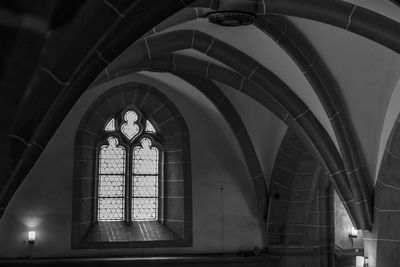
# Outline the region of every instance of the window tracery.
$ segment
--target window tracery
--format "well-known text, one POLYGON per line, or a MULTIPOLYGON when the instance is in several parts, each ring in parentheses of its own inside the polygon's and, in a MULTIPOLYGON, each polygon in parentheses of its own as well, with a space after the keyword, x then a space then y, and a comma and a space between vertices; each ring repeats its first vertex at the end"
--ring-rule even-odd
MULTIPOLYGON (((155 247, 192 246, 192 218, 190 136, 186 123, 176 107, 162 92, 145 84, 137 83, 126 83, 123 88, 119 86, 110 88, 96 98, 83 115, 76 131, 74 143, 74 162, 71 237, 71 249, 93 249, 155 247), (158 158, 150 163, 142 172, 134 173, 132 166, 134 162, 133 156, 135 147, 137 151, 145 151, 149 154, 158 152, 158 158), (107 161, 112 147, 117 152, 113 156, 125 153, 124 163, 117 166, 125 166, 122 172, 109 172, 108 168, 114 166, 107 161), (121 130, 123 124, 133 125, 133 136, 130 140, 121 130), (150 207, 144 213, 139 206, 150 207), (130 110, 136 113, 137 120, 135 114, 124 116, 130 110), (99 213, 100 204, 105 212, 99 213), (130 103, 128 107, 124 103, 130 103)), ((130 129, 124 132, 129 134, 130 129)))
POLYGON ((155 221, 159 219, 159 159, 160 155, 159 150, 151 139, 155 137, 156 132, 154 127, 150 122, 146 120, 146 127, 144 133, 140 133, 140 116, 133 109, 129 109, 123 112, 119 131, 115 128, 116 122, 116 118, 111 119, 105 124, 104 131, 112 134, 108 136, 106 144, 100 146, 98 161, 98 199, 97 220, 102 221, 155 221), (119 140, 123 140, 124 136, 129 142, 121 144, 119 140), (127 147, 131 151, 127 153, 127 147))

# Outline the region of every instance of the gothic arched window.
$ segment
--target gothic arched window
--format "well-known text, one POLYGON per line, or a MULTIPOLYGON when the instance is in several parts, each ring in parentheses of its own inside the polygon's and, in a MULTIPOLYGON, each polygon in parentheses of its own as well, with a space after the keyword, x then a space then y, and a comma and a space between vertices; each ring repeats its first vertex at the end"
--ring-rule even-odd
POLYGON ((185 121, 176 107, 160 90, 142 83, 128 82, 108 89, 102 92, 95 90, 88 91, 88 95, 94 98, 89 107, 85 102, 81 120, 77 126, 74 144, 74 160, 71 234, 71 248, 76 249, 89 249, 188 246, 192 246, 192 197, 190 135, 185 121))
POLYGON ((156 141, 158 138, 155 128, 150 121, 144 119, 141 113, 133 108, 128 108, 122 112, 121 116, 116 116, 108 120, 104 127, 105 139, 98 147, 98 161, 97 168, 98 176, 97 221, 157 221, 159 218, 160 202, 159 204, 160 162, 160 153, 161 145, 156 141))

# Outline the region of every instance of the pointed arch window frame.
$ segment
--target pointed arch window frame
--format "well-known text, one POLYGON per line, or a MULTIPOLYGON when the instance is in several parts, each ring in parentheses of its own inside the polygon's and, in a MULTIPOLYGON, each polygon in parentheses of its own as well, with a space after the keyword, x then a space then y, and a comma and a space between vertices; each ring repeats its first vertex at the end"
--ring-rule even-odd
POLYGON ((161 136, 157 133, 157 129, 152 122, 152 124, 156 132, 146 132, 146 126, 148 119, 143 116, 142 112, 133 106, 129 106, 120 112, 118 112, 112 117, 106 120, 103 129, 103 135, 100 142, 96 145, 96 161, 95 170, 96 174, 95 193, 96 194, 94 208, 96 221, 110 221, 108 222, 122 221, 129 224, 135 221, 147 221, 145 220, 132 220, 133 216, 132 204, 134 196, 133 195, 133 151, 135 147, 140 146, 141 141, 145 138, 149 139, 151 142, 151 146, 158 150, 158 197, 157 217, 154 221, 158 221, 164 224, 164 206, 163 197, 164 193, 163 178, 163 167, 164 156, 161 136), (125 172, 124 176, 125 182, 125 192, 124 213, 123 220, 99 220, 99 199, 100 163, 100 153, 103 146, 108 145, 108 140, 111 136, 118 140, 118 146, 123 147, 125 151, 125 172), (124 116, 129 111, 134 111, 138 117, 136 121, 139 127, 138 133, 131 138, 131 139, 122 132, 121 128, 126 122, 124 116), (106 128, 108 124, 113 119, 115 127, 114 131, 107 131, 106 128))
POLYGON ((190 137, 189 128, 184 118, 179 110, 171 100, 157 88, 142 83, 132 82, 127 82, 122 85, 115 86, 102 91, 95 90, 94 99, 89 107, 83 113, 75 133, 73 148, 74 153, 73 170, 73 196, 71 202, 72 209, 71 228, 71 249, 97 249, 175 247, 192 247, 193 241, 192 171, 190 137), (122 221, 97 221, 96 214, 96 166, 97 160, 96 149, 98 144, 105 141, 107 136, 113 132, 104 132, 105 123, 115 117, 119 124, 121 111, 130 106, 137 107, 154 126, 162 146, 160 158, 162 162, 162 173, 158 176, 162 179, 163 187, 160 191, 160 199, 163 203, 163 209, 159 211, 160 216, 158 221, 133 221, 129 224, 122 221))

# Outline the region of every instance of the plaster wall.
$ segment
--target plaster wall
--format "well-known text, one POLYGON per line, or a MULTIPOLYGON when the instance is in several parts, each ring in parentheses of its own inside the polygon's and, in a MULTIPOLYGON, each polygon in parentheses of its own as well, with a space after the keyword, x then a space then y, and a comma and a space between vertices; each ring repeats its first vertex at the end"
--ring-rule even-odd
POLYGON ((224 84, 217 82, 215 83, 221 88, 232 103, 236 108, 240 115, 245 125, 248 130, 253 143, 263 171, 267 186, 270 187, 272 170, 281 144, 285 134, 288 128, 286 124, 284 123, 271 112, 259 103, 251 98, 224 84))
POLYGON ((0 257, 25 257, 29 255, 36 257, 101 256, 114 255, 150 255, 155 254, 236 252, 240 250, 252 250, 255 246, 263 247, 264 229, 261 222, 256 216, 257 212, 253 190, 243 157, 227 124, 203 95, 195 92, 187 83, 175 83, 173 88, 164 83, 142 75, 131 75, 118 81, 145 81, 162 90, 177 106, 187 123, 190 131, 193 187, 193 247, 183 248, 157 248, 86 250, 70 250, 72 197, 73 145, 75 132, 82 116, 92 101, 107 88, 111 87, 112 83, 98 86, 86 92, 80 99, 68 115, 12 199, 0 223, 0 257), (36 242, 33 247, 28 247, 26 233, 30 230, 35 230, 37 235, 36 242))
POLYGON ((363 234, 362 230, 357 230, 357 238, 349 238, 349 234, 351 232, 353 225, 350 218, 339 197, 335 191, 334 196, 334 201, 335 223, 335 245, 343 249, 363 249, 363 234))

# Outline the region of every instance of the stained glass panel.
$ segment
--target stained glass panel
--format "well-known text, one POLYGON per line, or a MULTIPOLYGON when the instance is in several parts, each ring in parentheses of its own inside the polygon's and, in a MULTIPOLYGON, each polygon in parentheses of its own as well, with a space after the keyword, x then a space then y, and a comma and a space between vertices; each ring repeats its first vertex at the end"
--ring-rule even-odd
POLYGON ((100 151, 99 158, 99 174, 121 174, 121 175, 125 174, 125 148, 118 146, 118 140, 111 136, 108 140, 109 145, 102 146, 100 151))
POLYGON ((120 221, 124 220, 124 208, 125 210, 124 203, 124 198, 99 198, 99 202, 98 219, 100 221, 120 221))
POLYGON ((110 120, 109 120, 105 127, 105 131, 108 132, 114 132, 116 130, 115 127, 115 119, 113 118, 110 120))
POLYGON ((159 156, 158 149, 154 147, 151 147, 151 141, 146 138, 142 138, 141 143, 142 147, 135 147, 133 153, 133 174, 158 174, 158 162, 159 156))
POLYGON ((130 110, 126 112, 124 116, 125 123, 121 125, 121 132, 130 140, 132 140, 139 132, 139 126, 135 123, 138 119, 138 116, 134 111, 130 110))
POLYGON ((158 175, 159 153, 157 148, 151 146, 152 144, 149 138, 143 138, 141 141, 141 148, 139 145, 133 149, 133 173, 132 182, 133 186, 132 193, 133 197, 132 202, 132 219, 138 221, 153 220, 157 220, 158 216, 158 175))
POLYGON ((132 201, 132 220, 139 221, 153 221, 158 219, 158 198, 133 198, 132 201))
POLYGON ((150 121, 147 120, 146 123, 146 127, 145 131, 148 132, 152 133, 156 133, 156 131, 154 127, 150 122, 150 121))
POLYGON ((99 195, 98 204, 98 221, 119 221, 124 220, 125 198, 125 168, 126 152, 123 147, 118 146, 118 139, 114 137, 108 137, 108 144, 101 147, 99 155, 99 184, 98 191, 99 195))
MULTIPOLYGON (((99 175, 98 186, 98 221, 122 221, 125 219, 126 177, 126 160, 130 160, 132 164, 132 188, 130 189, 132 193, 132 220, 139 221, 153 221, 158 219, 158 201, 159 190, 158 186, 159 158, 159 151, 156 147, 152 147, 152 141, 148 138, 141 138, 139 146, 132 148, 132 158, 127 159, 127 154, 124 147, 118 145, 118 139, 115 137, 108 137, 108 144, 100 147, 98 171, 99 175)), ((132 141, 140 132, 140 127, 137 123, 138 119, 138 115, 132 110, 128 110, 124 115, 124 122, 121 126, 120 132, 132 141)), ((104 130, 110 132, 116 131, 116 122, 113 117, 106 125, 104 130)), ((144 131, 152 133, 156 132, 154 127, 148 120, 144 131)))
POLYGON ((125 193, 125 177, 121 175, 100 175, 99 180, 99 197, 124 197, 125 193))
POLYGON ((158 197, 158 176, 134 176, 133 179, 133 192, 132 192, 134 197, 158 197))

